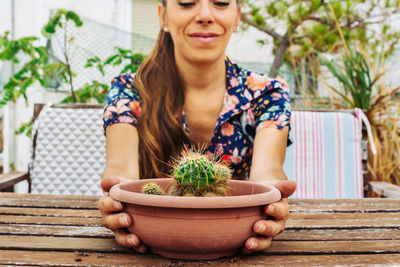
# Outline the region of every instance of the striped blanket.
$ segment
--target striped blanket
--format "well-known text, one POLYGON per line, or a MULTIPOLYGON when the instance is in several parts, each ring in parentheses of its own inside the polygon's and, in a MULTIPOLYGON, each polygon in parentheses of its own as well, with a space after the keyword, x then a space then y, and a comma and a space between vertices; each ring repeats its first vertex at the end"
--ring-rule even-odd
POLYGON ((360 110, 356 109, 353 112, 293 111, 291 123, 292 121, 291 137, 294 143, 288 147, 284 167, 285 172, 289 179, 297 182, 298 187, 294 197, 301 198, 359 198, 363 197, 363 184, 361 150, 361 120, 359 114, 360 110))

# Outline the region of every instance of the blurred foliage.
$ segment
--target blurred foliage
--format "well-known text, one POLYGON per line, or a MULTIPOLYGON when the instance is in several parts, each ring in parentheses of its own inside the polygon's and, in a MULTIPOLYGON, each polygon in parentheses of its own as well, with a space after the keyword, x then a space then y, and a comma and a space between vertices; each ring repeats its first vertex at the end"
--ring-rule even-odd
MULTIPOLYGON (((70 85, 70 96, 61 101, 64 103, 88 103, 93 99, 102 105, 105 101, 105 96, 108 86, 95 80, 90 81, 80 88, 76 89, 72 86, 75 75, 70 65, 71 57, 68 53, 68 49, 69 43, 75 39, 66 32, 66 26, 69 21, 73 23, 77 27, 83 26, 83 22, 75 12, 62 9, 58 9, 55 13, 42 28, 42 35, 49 41, 57 31, 62 31, 63 40, 62 43, 63 58, 57 58, 53 55, 50 55, 46 47, 37 44, 41 38, 34 36, 23 37, 19 39, 12 40, 7 32, 0 36, 0 61, 8 61, 18 68, 5 84, 2 98, 0 101, 0 106, 6 105, 10 101, 14 101, 22 95, 28 104, 28 97, 26 93, 27 88, 37 81, 43 88, 51 88, 54 79, 61 80, 62 82, 70 85), (22 60, 27 62, 21 65, 22 60), (25 61, 28 56, 29 60, 25 61)), ((105 70, 109 65, 116 66, 124 64, 120 73, 135 73, 145 57, 143 54, 135 54, 131 50, 115 47, 115 53, 106 58, 104 61, 97 57, 87 59, 87 63, 85 68, 97 68, 103 77, 105 74, 105 70)))
MULTIPOLYGON (((366 44, 366 50, 376 56, 379 52, 375 50, 380 43, 379 37, 384 33, 386 37, 387 55, 392 54, 400 38, 400 33, 388 25, 391 15, 400 13, 400 5, 398 0, 352 0, 330 1, 329 3, 325 0, 243 0, 243 11, 242 20, 246 26, 251 26, 271 36, 273 40, 275 58, 269 74, 273 77, 278 73, 283 62, 289 63, 295 71, 297 62, 314 54, 323 53, 342 53, 344 48, 336 22, 340 25, 344 39, 350 43, 355 40, 366 44), (385 25, 376 29, 374 24, 385 25), (333 12, 329 9, 330 4, 333 12)), ((269 42, 266 40, 259 40, 262 45, 269 42)))
MULTIPOLYGON (((43 88, 52 88, 55 79, 56 80, 70 85, 70 95, 61 101, 61 103, 89 103, 93 99, 100 104, 104 104, 108 85, 100 82, 96 80, 90 81, 83 86, 77 89, 73 88, 73 79, 76 76, 71 67, 71 57, 68 52, 70 42, 74 41, 74 37, 69 35, 66 29, 67 23, 71 22, 77 27, 82 27, 83 23, 79 16, 74 12, 63 9, 58 9, 55 13, 42 28, 42 35, 49 41, 57 31, 62 31, 62 52, 63 58, 58 58, 51 54, 46 47, 36 44, 40 42, 40 38, 35 36, 23 37, 15 40, 11 40, 9 31, 0 36, 0 61, 10 61, 17 69, 5 84, 3 94, 0 102, 0 106, 6 105, 10 101, 15 101, 22 95, 28 105, 28 101, 27 88, 37 81, 43 88)), ((115 47, 115 53, 109 56, 103 61, 98 57, 88 58, 85 68, 96 68, 103 77, 107 66, 118 66, 122 65, 121 73, 135 73, 146 56, 142 54, 135 54, 131 50, 115 47)), ((30 136, 32 132, 32 119, 15 131, 15 134, 25 134, 30 136)))

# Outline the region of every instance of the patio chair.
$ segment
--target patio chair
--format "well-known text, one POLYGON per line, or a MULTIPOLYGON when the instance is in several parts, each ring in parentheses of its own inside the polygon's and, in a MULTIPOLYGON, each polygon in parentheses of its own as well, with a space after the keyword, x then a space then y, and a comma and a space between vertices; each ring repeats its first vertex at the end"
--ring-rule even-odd
POLYGON ((288 147, 284 167, 285 172, 289 179, 296 181, 299 185, 293 197, 302 198, 360 198, 364 196, 363 189, 362 148, 361 144, 362 138, 362 126, 360 110, 356 109, 353 111, 324 111, 294 110, 291 117, 292 125, 291 134, 294 144, 288 147))
POLYGON ((31 158, 27 172, 11 172, 0 177, 0 189, 4 189, 22 180, 27 180, 29 184, 29 192, 37 194, 80 195, 90 195, 99 196, 103 194, 100 187, 101 175, 105 165, 105 138, 103 132, 102 121, 103 105, 51 105, 35 104, 34 121, 32 136, 31 158))

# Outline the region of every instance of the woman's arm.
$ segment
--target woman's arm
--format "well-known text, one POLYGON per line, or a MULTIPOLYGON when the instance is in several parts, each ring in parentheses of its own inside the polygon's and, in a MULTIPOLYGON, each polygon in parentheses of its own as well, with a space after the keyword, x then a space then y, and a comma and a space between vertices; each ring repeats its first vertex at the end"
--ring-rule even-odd
POLYGON ((280 190, 282 197, 280 201, 266 206, 263 212, 272 219, 257 221, 254 225, 252 230, 260 236, 249 238, 246 242, 242 252, 249 253, 253 251, 259 251, 267 249, 271 244, 272 238, 276 236, 284 230, 289 214, 289 207, 287 199, 296 190, 296 183, 292 181, 287 181, 287 177, 283 171, 283 165, 285 157, 287 142, 288 128, 287 126, 282 129, 270 128, 260 129, 256 135, 253 148, 253 155, 251 171, 249 180, 251 181, 270 184, 275 186, 280 190))
POLYGON ((136 251, 144 253, 147 249, 145 245, 141 244, 139 238, 135 235, 128 232, 125 228, 132 224, 132 219, 127 213, 120 213, 124 208, 122 203, 114 200, 108 196, 108 192, 113 185, 123 182, 129 181, 129 179, 139 179, 138 150, 138 134, 136 128, 129 124, 118 123, 106 127, 106 166, 103 175, 101 184, 102 188, 105 193, 104 197, 99 199, 98 206, 103 218, 102 222, 104 226, 114 231, 116 240, 121 245, 129 247, 133 247, 136 251))
POLYGON ((106 129, 106 165, 103 174, 103 178, 116 177, 122 177, 130 179, 139 179, 138 147, 138 133, 136 128, 128 124, 119 123, 117 124, 109 125, 106 129))
POLYGON ((288 128, 287 126, 282 129, 268 128, 260 129, 256 134, 253 147, 253 155, 250 175, 249 180, 252 181, 261 181, 284 180, 288 180, 283 170, 283 165, 286 152, 288 132, 288 128))

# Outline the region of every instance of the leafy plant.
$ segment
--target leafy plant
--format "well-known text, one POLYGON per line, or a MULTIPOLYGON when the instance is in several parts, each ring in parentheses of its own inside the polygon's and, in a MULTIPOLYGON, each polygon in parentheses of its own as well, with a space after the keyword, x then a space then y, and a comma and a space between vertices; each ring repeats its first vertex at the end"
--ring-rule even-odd
POLYGON ((383 25, 382 35, 377 37, 382 41, 376 50, 379 53, 371 53, 367 45, 360 41, 352 45, 358 49, 352 48, 350 43, 346 40, 340 25, 336 20, 337 29, 341 35, 341 39, 344 45, 346 54, 342 58, 343 66, 333 61, 322 60, 341 85, 342 90, 336 89, 333 85, 329 86, 344 102, 348 106, 361 108, 365 112, 372 127, 372 132, 377 152, 375 156, 369 150, 367 167, 371 180, 377 180, 384 181, 400 185, 400 104, 397 96, 400 92, 400 88, 389 82, 385 68, 385 64, 394 47, 390 43, 390 37, 387 36, 386 26, 383 25))
POLYGON ((63 55, 63 59, 57 57, 53 55, 52 56, 56 61, 59 65, 63 66, 62 73, 61 74, 65 81, 69 83, 70 87, 71 96, 74 103, 78 102, 77 98, 75 94, 73 83, 73 78, 75 75, 72 70, 70 61, 71 61, 69 53, 69 47, 74 38, 68 34, 66 26, 68 22, 73 22, 76 27, 82 27, 83 23, 80 18, 76 13, 72 11, 68 11, 64 9, 58 9, 56 12, 44 26, 43 25, 42 32, 43 36, 48 39, 59 30, 63 31, 62 49, 63 55))
POLYGON ((38 81, 42 86, 46 87, 46 79, 49 73, 42 70, 46 68, 48 59, 48 55, 45 47, 35 45, 35 43, 40 38, 32 36, 24 37, 12 41, 9 36, 9 32, 5 32, 4 35, 0 36, 0 60, 4 61, 8 61, 15 65, 21 63, 23 57, 28 57, 25 63, 21 65, 5 84, 3 88, 4 90, 3 95, 0 101, 0 106, 4 106, 10 101, 14 101, 22 95, 27 103, 28 99, 26 92, 27 88, 35 82, 38 81))
MULTIPOLYGON (((119 66, 124 64, 120 73, 135 73, 145 58, 145 55, 138 53, 134 53, 130 50, 121 48, 119 47, 115 47, 116 52, 108 57, 103 61, 98 57, 89 58, 86 63, 85 68, 96 68, 100 73, 103 78, 105 76, 105 72, 108 66, 119 66)), ((88 103, 92 99, 96 99, 97 103, 104 104, 105 102, 105 96, 107 92, 108 85, 100 82, 96 80, 93 80, 77 90, 75 92, 76 101, 80 103, 88 103)), ((62 100, 61 103, 74 103, 74 100, 72 96, 68 96, 68 97, 62 100)))
POLYGON ((371 72, 368 64, 365 58, 359 51, 349 50, 349 53, 342 57, 343 68, 333 60, 322 60, 322 62, 339 82, 344 90, 344 92, 332 86, 328 86, 337 94, 352 108, 357 107, 365 111, 368 111, 370 107, 375 83, 377 82, 381 75, 379 75, 373 79, 371 76, 371 72))

